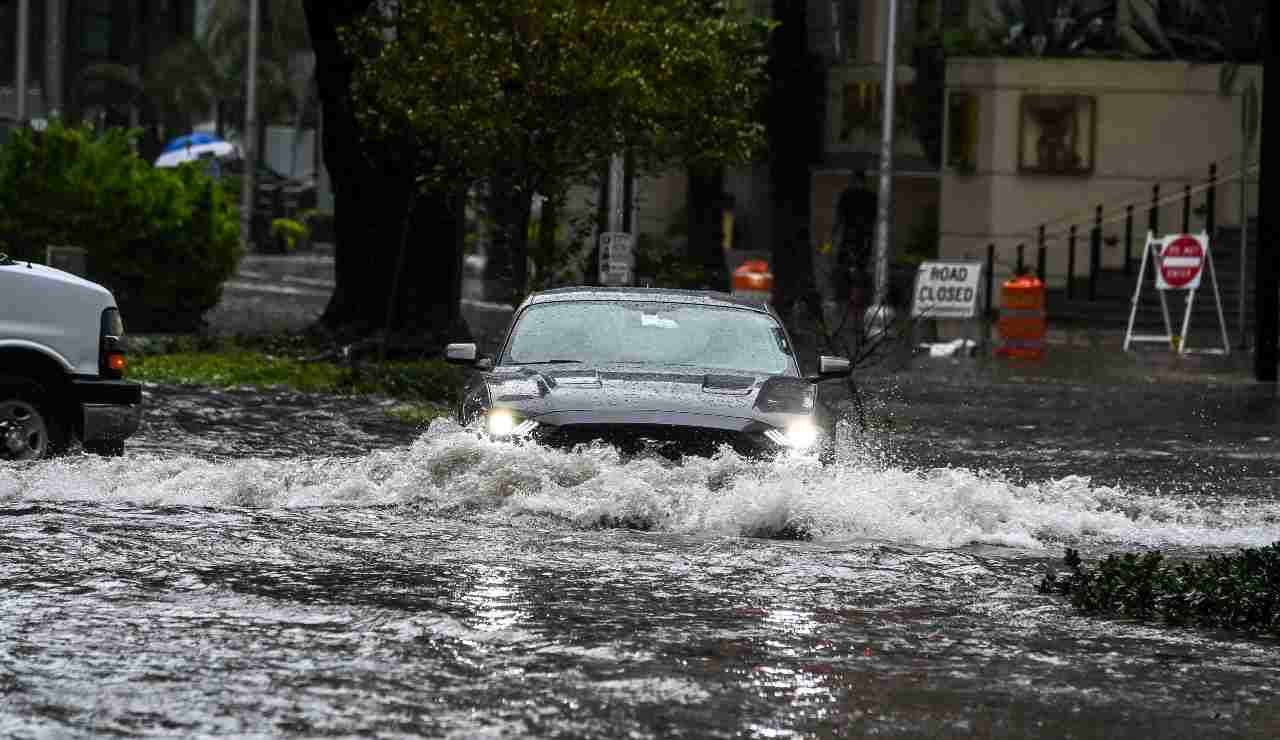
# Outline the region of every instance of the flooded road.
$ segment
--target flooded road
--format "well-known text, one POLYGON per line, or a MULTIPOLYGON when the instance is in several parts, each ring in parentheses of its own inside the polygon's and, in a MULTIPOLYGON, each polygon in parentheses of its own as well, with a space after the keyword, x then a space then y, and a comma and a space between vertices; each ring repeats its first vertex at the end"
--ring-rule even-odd
POLYGON ((145 428, 124 459, 77 458, 0 467, 0 737, 164 736, 703 737, 1280 737, 1280 642, 1087 618, 1034 587, 1068 545, 1090 558, 1144 547, 1190 558, 1280 541, 1280 407, 1273 390, 1250 385, 1089 386, 1057 381, 981 383, 946 373, 871 381, 873 432, 850 441, 838 466, 748 463, 727 452, 713 460, 620 459, 607 447, 565 452, 481 441, 447 422, 415 430, 358 401, 261 392, 150 388, 145 428))

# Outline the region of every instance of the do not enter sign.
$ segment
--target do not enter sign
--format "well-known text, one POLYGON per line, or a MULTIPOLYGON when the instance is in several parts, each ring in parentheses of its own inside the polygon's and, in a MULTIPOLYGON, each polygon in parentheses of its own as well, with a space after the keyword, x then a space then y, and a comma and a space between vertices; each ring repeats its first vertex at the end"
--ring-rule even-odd
POLYGON ((1162 290, 1194 289, 1199 287, 1205 261, 1206 249, 1200 237, 1189 235, 1176 235, 1166 238, 1164 246, 1159 250, 1157 259, 1158 269, 1157 287, 1162 290))

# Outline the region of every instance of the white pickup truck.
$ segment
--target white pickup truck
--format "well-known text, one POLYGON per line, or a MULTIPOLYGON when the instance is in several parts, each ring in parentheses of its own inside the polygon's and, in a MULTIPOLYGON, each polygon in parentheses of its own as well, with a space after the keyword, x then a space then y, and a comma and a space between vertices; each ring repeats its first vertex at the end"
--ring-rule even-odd
POLYGON ((77 438, 86 452, 110 456, 123 454, 125 440, 138 429, 141 404, 140 385, 123 380, 127 362, 122 341, 123 323, 113 295, 103 286, 51 267, 11 259, 0 253, 0 460, 33 459, 66 452, 77 438))

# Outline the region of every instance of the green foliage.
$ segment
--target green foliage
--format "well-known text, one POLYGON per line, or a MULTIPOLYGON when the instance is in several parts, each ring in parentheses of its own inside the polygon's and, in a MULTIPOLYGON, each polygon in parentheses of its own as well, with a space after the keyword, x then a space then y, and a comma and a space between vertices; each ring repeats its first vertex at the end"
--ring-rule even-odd
POLYGON ((963 56, 984 57, 996 54, 999 47, 985 30, 963 27, 946 29, 941 35, 940 42, 947 56, 963 56))
POLYGON ((605 3, 582 0, 403 0, 393 14, 373 10, 363 22, 341 33, 346 47, 362 59, 352 84, 359 120, 372 137, 398 147, 410 140, 425 157, 419 164, 420 181, 428 190, 455 193, 501 170, 512 171, 516 191, 559 197, 571 183, 587 180, 610 154, 630 150, 644 169, 652 170, 678 160, 705 165, 748 162, 763 143, 763 125, 754 118, 766 84, 764 46, 768 25, 749 22, 732 13, 726 3, 701 0, 623 0, 605 3))
POLYGON ((1071 0, 999 0, 985 27, 974 30, 949 30, 943 34, 943 45, 948 54, 967 56, 993 55, 1043 57, 1109 56, 1183 60, 1204 63, 1219 62, 1245 63, 1260 60, 1264 47, 1264 12, 1268 0, 1102 0, 1086 4, 1071 0))
POLYGON ((441 360, 423 360, 360 364, 345 370, 336 387, 345 392, 361 395, 377 394, 407 400, 454 403, 459 400, 458 394, 462 387, 466 371, 441 360))
POLYGON ((699 288, 705 280, 703 265, 688 258, 681 250, 677 249, 672 240, 646 233, 641 233, 636 242, 636 274, 638 279, 651 287, 672 288, 699 288))
POLYGON ((1117 36, 1131 53, 1147 58, 1176 59, 1197 62, 1224 62, 1243 63, 1260 61, 1264 49, 1266 0, 1116 0, 1117 36))
POLYGON ((309 238, 309 229, 304 223, 288 218, 275 218, 271 224, 271 233, 273 238, 285 240, 286 251, 293 251, 303 241, 309 238))
MULTIPOLYGON (((305 392, 353 395, 377 395, 430 405, 456 403, 466 372, 440 360, 375 363, 350 366, 273 353, 232 343, 211 343, 194 340, 181 340, 153 350, 178 350, 169 354, 144 354, 134 357, 129 374, 130 379, 148 382, 219 386, 286 387, 305 392)), ((425 419, 423 410, 418 408, 416 414, 425 419)))
POLYGON ((1004 35, 1000 42, 1001 53, 1012 56, 1053 57, 1081 56, 1098 53, 1114 48, 1113 35, 1109 32, 1113 27, 1108 21, 1115 15, 1115 2, 1107 2, 1090 5, 1084 5, 1068 0, 997 0, 998 23, 1004 35))
MULTIPOLYGON (((189 132, 193 121, 204 120, 211 110, 216 111, 218 132, 222 133, 227 112, 236 128, 243 129, 243 98, 247 64, 248 4, 240 0, 212 0, 208 5, 201 36, 180 35, 169 45, 148 44, 146 58, 136 63, 98 62, 81 68, 74 78, 71 117, 77 119, 93 106, 135 105, 145 127, 158 126, 163 140, 189 132)), ((264 6, 257 71, 258 111, 263 122, 294 122, 309 102, 298 95, 296 80, 300 72, 298 52, 310 48, 301 0, 276 0, 264 6)), ((140 18, 138 33, 152 33, 148 19, 140 18)))
POLYGON ((342 369, 327 363, 308 364, 295 359, 265 355, 245 350, 234 350, 222 353, 183 353, 135 358, 129 370, 130 379, 148 382, 205 385, 224 387, 247 386, 262 387, 285 386, 304 392, 336 391, 342 369))
POLYGON ((1250 631, 1280 636, 1280 542, 1264 548, 1244 550, 1234 555, 1209 557, 1206 561, 1167 564, 1159 553, 1110 555, 1092 570, 1083 564, 1077 551, 1068 548, 1064 561, 1068 571, 1064 574, 1049 573, 1038 587, 1042 593, 1062 594, 1070 597, 1072 605, 1084 612, 1108 614, 1145 621, 1155 620, 1177 625, 1250 631))
POLYGON ((72 245, 87 249, 91 277, 111 288, 132 328, 185 329, 197 326, 203 313, 219 301, 222 284, 234 271, 241 253, 235 216, 219 187, 196 166, 157 170, 135 154, 129 132, 114 129, 97 138, 89 129, 67 127, 55 119, 42 134, 23 129, 15 130, 0 149, 0 234, 5 241, 0 247, 16 256, 40 261, 46 245, 72 245))

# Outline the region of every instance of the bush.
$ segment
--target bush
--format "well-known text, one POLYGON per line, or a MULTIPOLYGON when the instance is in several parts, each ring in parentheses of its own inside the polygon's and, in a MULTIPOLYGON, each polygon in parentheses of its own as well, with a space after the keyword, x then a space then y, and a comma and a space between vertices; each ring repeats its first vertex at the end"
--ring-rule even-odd
POLYGON ((309 234, 308 229, 304 224, 292 219, 284 218, 277 218, 272 221, 271 228, 271 234, 274 239, 283 241, 286 252, 293 251, 303 242, 308 239, 309 234))
POLYGON ((637 239, 635 250, 636 268, 636 277, 640 282, 649 284, 653 287, 676 288, 699 288, 705 280, 705 271, 702 265, 689 259, 680 248, 675 245, 673 240, 642 232, 637 239))
POLYGON ((1076 550, 1068 549, 1064 562, 1068 571, 1062 575, 1051 573, 1045 576, 1038 590, 1069 596, 1073 605, 1084 612, 1110 614, 1144 621, 1157 620, 1170 624, 1250 631, 1280 636, 1280 542, 1264 548, 1248 549, 1234 555, 1215 557, 1196 563, 1166 564, 1159 553, 1111 555, 1092 569, 1085 566, 1076 550))
POLYGON ((234 272, 241 250, 234 212, 221 189, 196 165, 170 169, 155 168, 134 153, 135 132, 112 130, 100 136, 85 128, 69 127, 55 120, 42 133, 17 128, 0 148, 0 249, 16 256, 41 262, 46 245, 78 246, 87 249, 90 278, 111 288, 132 330, 187 331, 200 327, 203 314, 220 300, 222 283, 234 272))

